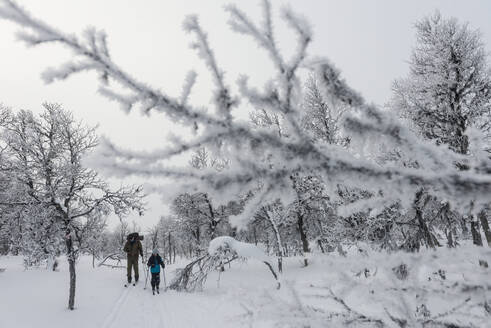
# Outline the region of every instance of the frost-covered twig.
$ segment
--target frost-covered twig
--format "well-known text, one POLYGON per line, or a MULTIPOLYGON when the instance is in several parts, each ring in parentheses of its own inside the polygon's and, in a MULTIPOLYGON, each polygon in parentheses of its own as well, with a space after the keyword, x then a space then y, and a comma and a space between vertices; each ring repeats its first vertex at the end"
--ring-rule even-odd
POLYGON ((0 0, 0 17, 10 20, 29 31, 19 34, 19 38, 31 45, 56 42, 65 45, 75 54, 73 60, 57 68, 49 70, 42 76, 46 82, 65 79, 75 73, 92 69, 101 75, 100 93, 120 103, 127 112, 138 104, 146 114, 152 110, 162 111, 174 121, 196 129, 199 125, 200 133, 192 141, 172 140, 168 149, 145 154, 122 150, 108 142, 97 163, 113 174, 163 176, 186 180, 186 186, 229 197, 252 190, 261 182, 261 203, 270 202, 286 196, 285 190, 291 187, 290 177, 293 172, 304 171, 315 172, 329 185, 341 184, 371 190, 381 191, 388 197, 408 199, 404 202, 410 204, 415 191, 423 187, 431 188, 441 198, 455 201, 456 208, 464 208, 473 200, 476 212, 487 202, 491 191, 491 179, 487 169, 478 168, 466 172, 458 171, 453 164, 463 159, 443 147, 418 140, 410 130, 389 114, 369 104, 340 77, 340 72, 326 59, 308 59, 308 46, 312 39, 312 32, 306 21, 289 10, 284 10, 282 17, 298 36, 297 50, 290 60, 284 59, 274 37, 270 1, 263 1, 263 23, 256 24, 235 6, 228 6, 226 10, 230 13, 230 24, 233 29, 250 37, 263 49, 267 51, 278 74, 261 90, 249 86, 245 75, 239 79, 240 94, 234 96, 224 80, 224 71, 219 67, 205 33, 194 16, 187 18, 184 24, 185 30, 196 36, 193 45, 209 69, 216 87, 213 96, 216 113, 191 105, 187 100, 196 78, 194 73, 188 76, 181 96, 174 98, 137 80, 114 63, 108 49, 106 33, 92 29, 87 30, 82 38, 64 33, 36 19, 11 0, 0 0), (319 144, 312 141, 300 127, 302 91, 298 69, 306 68, 316 73, 320 89, 326 96, 353 108, 355 114, 347 117, 344 122, 345 133, 370 144, 382 137, 414 157, 420 166, 403 168, 377 164, 360 156, 355 156, 341 147, 319 144), (283 115, 290 135, 287 139, 262 129, 253 129, 233 118, 231 111, 239 100, 283 115), (220 172, 205 170, 196 172, 170 167, 169 162, 173 157, 204 146, 219 149, 230 162, 229 168, 220 172), (111 86, 114 81, 128 91, 123 94, 111 86), (268 156, 268 161, 256 160, 268 156))
POLYGON ((43 79, 48 83, 58 80, 63 80, 75 73, 88 70, 94 70, 107 76, 120 84, 131 92, 131 94, 123 95, 105 86, 106 82, 100 89, 101 94, 119 102, 125 110, 131 110, 135 104, 140 103, 146 113, 152 109, 165 111, 170 117, 178 121, 186 117, 193 117, 197 121, 216 126, 224 126, 221 122, 202 111, 198 111, 190 106, 183 106, 176 100, 138 81, 118 67, 109 56, 105 32, 88 29, 84 34, 84 38, 81 40, 75 36, 65 34, 34 18, 12 0, 1 0, 0 17, 14 22, 19 25, 28 29, 31 33, 22 32, 18 34, 19 39, 31 46, 47 43, 57 42, 67 46, 79 60, 74 60, 55 68, 48 69, 43 75, 43 79))
POLYGON ((349 319, 347 319, 346 324, 349 325, 354 322, 356 321, 367 322, 371 322, 376 324, 377 325, 382 327, 385 326, 383 320, 365 315, 357 311, 348 305, 343 299, 339 297, 333 292, 331 288, 328 288, 330 298, 335 301, 339 304, 347 311, 349 319))
POLYGON ((197 50, 200 57, 204 60, 210 71, 217 89, 214 96, 214 103, 216 104, 218 113, 224 117, 226 122, 232 121, 231 110, 238 104, 238 100, 233 98, 231 95, 230 89, 225 85, 224 78, 224 72, 218 67, 213 50, 211 48, 208 41, 207 34, 204 32, 199 24, 197 16, 188 16, 183 25, 186 32, 196 34, 196 42, 191 45, 191 47, 197 50))

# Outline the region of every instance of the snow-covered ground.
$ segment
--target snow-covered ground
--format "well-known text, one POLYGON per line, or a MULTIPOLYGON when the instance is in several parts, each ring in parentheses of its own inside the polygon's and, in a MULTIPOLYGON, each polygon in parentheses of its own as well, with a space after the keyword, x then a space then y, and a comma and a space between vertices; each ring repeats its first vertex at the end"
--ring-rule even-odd
MULTIPOLYGON (((124 289, 125 270, 102 267, 91 268, 91 258, 82 258, 78 265, 76 311, 67 311, 68 278, 67 267, 62 258, 59 273, 37 268, 25 271, 20 257, 0 257, 0 268, 7 268, 0 275, 0 327, 37 327, 41 328, 76 327, 264 327, 338 327, 351 320, 353 327, 384 325, 390 327, 399 327, 398 320, 405 320, 408 327, 418 326, 426 320, 441 322, 456 322, 464 326, 477 327, 490 327, 491 315, 491 269, 479 264, 479 260, 484 260, 491 264, 491 249, 467 246, 452 250, 425 251, 417 254, 368 252, 352 249, 347 258, 334 254, 313 256, 309 267, 304 268, 300 258, 286 259, 281 289, 277 291, 274 279, 263 264, 252 260, 235 263, 219 276, 216 272, 210 276, 203 291, 195 293, 178 293, 169 290, 153 297, 149 288, 143 290, 145 276, 141 273, 140 285, 124 289), (402 263, 407 264, 408 276, 405 280, 398 279, 392 268, 402 263)), ((166 269, 168 283, 172 271, 184 262, 166 269)))

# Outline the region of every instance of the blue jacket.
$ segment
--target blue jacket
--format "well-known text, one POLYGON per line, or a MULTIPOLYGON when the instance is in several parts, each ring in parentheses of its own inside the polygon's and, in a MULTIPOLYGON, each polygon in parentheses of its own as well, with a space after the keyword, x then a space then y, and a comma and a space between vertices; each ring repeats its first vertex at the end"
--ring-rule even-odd
POLYGON ((151 273, 160 273, 160 266, 162 266, 162 268, 165 268, 165 265, 160 255, 156 254, 157 255, 152 254, 148 260, 147 264, 150 268, 151 273))

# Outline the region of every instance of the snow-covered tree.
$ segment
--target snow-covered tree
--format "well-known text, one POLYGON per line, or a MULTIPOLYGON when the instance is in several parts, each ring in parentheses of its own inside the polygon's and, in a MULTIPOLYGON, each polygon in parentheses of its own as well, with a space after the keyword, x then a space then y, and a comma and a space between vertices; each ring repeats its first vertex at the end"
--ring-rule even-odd
MULTIPOLYGON (((282 239, 280 230, 291 230, 293 224, 301 245, 300 249, 305 254, 310 253, 309 238, 318 238, 308 234, 309 220, 315 216, 316 209, 325 210, 325 201, 329 198, 323 193, 324 189, 321 180, 315 177, 312 172, 302 172, 298 171, 291 174, 291 184, 296 200, 284 205, 279 199, 274 202, 263 205, 251 220, 257 224, 259 220, 263 221, 272 229, 278 258, 278 270, 282 272, 282 259, 286 253, 287 245, 282 239), (318 206, 313 206, 315 202, 318 206)), ((341 141, 340 135, 340 121, 343 111, 333 105, 329 105, 320 92, 315 82, 315 78, 311 76, 307 82, 305 95, 302 107, 304 111, 302 121, 302 127, 311 137, 314 142, 321 142, 329 144, 346 144, 345 140, 341 141)), ((289 134, 284 121, 283 115, 263 109, 255 109, 250 116, 251 122, 256 129, 269 129, 280 138, 290 138, 289 134)), ((257 160, 270 161, 270 155, 257 160)), ((274 169, 274 162, 271 162, 270 167, 274 169)), ((309 264, 306 257, 303 264, 309 264)))
MULTIPOLYGON (((10 204, 17 194, 16 186, 13 180, 4 172, 4 168, 6 168, 6 159, 0 155, 1 168, 0 173, 0 245, 0 254, 5 254, 11 251, 16 252, 17 248, 13 247, 13 240, 17 239, 18 235, 18 229, 15 228, 15 222, 20 214, 10 204)), ((14 243, 17 245, 20 243, 14 243)))
MULTIPOLYGON (((290 214, 294 217, 304 254, 310 253, 311 247, 309 244, 309 237, 317 237, 317 236, 308 236, 309 225, 311 228, 314 226, 312 220, 318 217, 319 212, 325 212, 329 209, 327 203, 329 199, 325 192, 324 187, 320 179, 311 174, 307 175, 301 173, 292 174, 291 178, 296 195, 296 200, 290 205, 290 214)), ((304 261, 305 266, 309 265, 306 257, 304 261)))
MULTIPOLYGON (((470 151, 468 134, 470 128, 478 128, 483 134, 483 138, 491 132, 491 73, 487 54, 479 31, 473 30, 466 24, 460 24, 455 18, 445 19, 438 12, 433 15, 425 18, 415 24, 417 41, 410 60, 410 72, 408 77, 396 81, 393 86, 394 96, 390 105, 414 124, 420 134, 426 138, 447 146, 459 154, 468 155, 470 151)), ((471 228, 475 244, 482 244, 475 214, 471 213, 471 228)), ((465 170, 469 168, 465 159, 455 163, 460 169, 465 170)), ((445 203, 443 207, 449 207, 445 203)))
POLYGON ((438 12, 431 16, 426 17, 415 24, 417 41, 410 60, 410 72, 408 77, 396 81, 393 86, 394 93, 393 106, 414 123, 422 135, 439 143, 448 145, 452 150, 461 154, 469 154, 469 139, 466 133, 468 128, 474 126, 488 133, 491 128, 491 76, 487 53, 484 46, 480 32, 472 29, 466 24, 460 24, 455 18, 445 19, 438 12))
POLYGON ((202 169, 211 168, 220 171, 228 167, 228 162, 226 159, 222 159, 218 157, 211 156, 210 152, 206 150, 203 146, 202 148, 198 148, 192 156, 189 162, 190 166, 195 169, 202 169))
MULTIPOLYGON (((103 258, 98 265, 107 265, 111 266, 111 264, 106 264, 106 260, 111 260, 116 261, 116 266, 120 265, 122 260, 126 259, 126 255, 123 250, 127 237, 130 232, 129 225, 127 221, 121 219, 117 226, 112 230, 104 229, 101 235, 97 240, 99 244, 100 248, 99 253, 103 258)), ((95 248, 98 249, 99 247, 95 248)))
POLYGON ((349 106, 335 98, 331 97, 327 99, 323 95, 316 80, 315 76, 310 76, 305 85, 305 93, 303 103, 304 114, 302 120, 302 124, 305 130, 311 135, 314 140, 330 144, 346 145, 349 144, 349 137, 341 135, 343 115, 349 110, 349 106))
POLYGON ((84 166, 82 160, 97 146, 98 141, 94 128, 87 127, 73 118, 72 114, 56 104, 44 104, 44 111, 39 117, 28 111, 18 111, 2 128, 2 142, 5 148, 5 155, 8 159, 8 171, 23 191, 7 205, 18 208, 20 217, 22 250, 28 257, 37 260, 42 256, 57 256, 63 250, 67 255, 70 274, 70 288, 68 308, 73 309, 74 305, 76 278, 76 260, 80 253, 88 250, 88 244, 93 237, 102 231, 105 224, 104 217, 113 212, 120 216, 124 216, 135 210, 141 214, 143 210, 141 187, 124 187, 114 190, 95 171, 84 166))
POLYGON ((170 263, 174 263, 176 259, 176 255, 183 257, 190 253, 186 251, 190 248, 189 245, 184 244, 190 240, 186 236, 182 235, 182 231, 178 228, 180 227, 178 219, 174 216, 162 216, 157 226, 159 232, 160 238, 160 243, 161 255, 170 263))
MULTIPOLYGON (((286 214, 283 206, 279 200, 277 202, 265 205, 260 208, 255 214, 251 223, 253 225, 257 225, 262 226, 258 223, 261 221, 271 232, 273 243, 273 247, 272 247, 275 251, 277 257, 278 269, 280 273, 283 271, 283 258, 286 256, 285 245, 283 241, 282 227, 285 223, 286 214)), ((268 247, 269 245, 269 239, 268 241, 268 247)))
POLYGON ((123 249, 124 245, 126 241, 127 236, 130 232, 129 226, 128 222, 121 220, 114 231, 115 236, 117 241, 118 248, 121 252, 123 249))
POLYGON ((87 220, 84 228, 78 236, 79 252, 89 254, 92 256, 92 266, 95 267, 95 259, 99 260, 104 255, 105 251, 108 247, 109 242, 108 237, 106 233, 106 220, 102 213, 95 213, 87 216, 87 220))
POLYGON ((187 235, 194 243, 193 249, 198 254, 208 245, 209 241, 220 235, 230 234, 230 228, 228 224, 228 216, 235 213, 235 209, 234 202, 230 202, 228 206, 222 205, 216 208, 207 194, 198 192, 193 194, 184 193, 177 196, 174 200, 172 206, 172 211, 179 223, 182 231, 186 231, 187 235))

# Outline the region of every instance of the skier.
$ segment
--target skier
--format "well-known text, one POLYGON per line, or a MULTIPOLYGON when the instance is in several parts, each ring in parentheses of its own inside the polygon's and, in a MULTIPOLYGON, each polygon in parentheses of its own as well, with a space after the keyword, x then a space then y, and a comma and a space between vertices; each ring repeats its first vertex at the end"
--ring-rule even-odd
POLYGON ((131 269, 133 268, 134 271, 135 281, 133 284, 133 287, 138 282, 139 277, 139 273, 138 266, 139 254, 142 258, 142 263, 144 263, 142 247, 140 240, 141 239, 138 233, 132 233, 127 236, 127 241, 124 247, 124 250, 127 254, 127 274, 128 284, 130 284, 132 280, 131 269))
POLYGON ((165 268, 165 265, 161 257, 158 253, 157 249, 152 250, 152 254, 149 258, 147 264, 148 267, 150 267, 151 277, 152 294, 155 295, 155 288, 157 292, 158 295, 159 293, 160 275, 160 267, 165 268))

